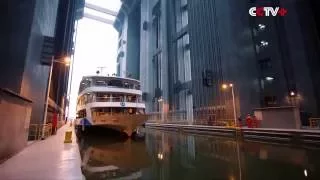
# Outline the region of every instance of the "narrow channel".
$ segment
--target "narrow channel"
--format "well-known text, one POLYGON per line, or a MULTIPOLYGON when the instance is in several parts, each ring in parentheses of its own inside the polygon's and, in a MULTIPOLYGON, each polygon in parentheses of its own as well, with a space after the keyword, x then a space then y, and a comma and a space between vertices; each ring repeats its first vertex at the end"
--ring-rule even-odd
POLYGON ((252 142, 237 141, 218 137, 194 135, 175 132, 150 129, 143 129, 144 135, 142 138, 128 138, 116 133, 111 133, 105 134, 97 133, 84 136, 78 140, 80 148, 82 161, 82 170, 87 180, 106 179, 119 179, 168 180, 208 180, 219 179, 236 180, 249 179, 284 180, 316 179, 320 179, 320 150, 287 145, 252 142))

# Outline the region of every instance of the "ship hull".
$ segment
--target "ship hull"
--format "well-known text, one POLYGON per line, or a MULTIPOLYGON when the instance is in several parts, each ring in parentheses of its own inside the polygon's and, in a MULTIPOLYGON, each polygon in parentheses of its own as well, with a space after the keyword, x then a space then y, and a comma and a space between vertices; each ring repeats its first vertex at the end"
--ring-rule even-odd
MULTIPOLYGON (((112 129, 126 134, 126 135, 130 137, 136 131, 137 127, 141 126, 147 121, 148 117, 148 115, 136 114, 138 115, 127 115, 120 114, 116 115, 107 115, 93 116, 92 118, 92 122, 89 127, 102 127, 112 129)), ((82 123, 77 124, 81 127, 82 123)), ((81 129, 83 129, 87 128, 87 126, 86 126, 81 129)))

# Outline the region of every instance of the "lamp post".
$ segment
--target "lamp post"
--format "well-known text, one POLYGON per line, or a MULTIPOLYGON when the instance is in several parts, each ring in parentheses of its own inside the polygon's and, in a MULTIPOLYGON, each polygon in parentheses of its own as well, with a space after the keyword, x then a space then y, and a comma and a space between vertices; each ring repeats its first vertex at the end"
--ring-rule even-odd
POLYGON ((163 106, 162 102, 163 104, 163 99, 161 96, 158 100, 159 106, 159 111, 161 111, 161 122, 163 122, 164 118, 163 106))
MULTIPOLYGON (((70 102, 71 96, 72 80, 73 76, 74 64, 74 55, 72 56, 71 67, 71 72, 69 73, 69 77, 70 77, 68 81, 70 81, 67 83, 69 83, 68 87, 67 96, 67 100, 68 104, 67 105, 67 109, 66 109, 68 114, 66 114, 66 121, 67 119, 66 123, 68 121, 70 113, 69 111, 70 109, 70 102)), ((70 69, 69 70, 70 72, 70 69)))
POLYGON ((54 59, 54 56, 52 56, 50 69, 49 73, 49 77, 47 86, 46 101, 45 108, 44 117, 43 121, 42 134, 41 138, 44 139, 45 132, 45 128, 47 117, 48 106, 50 90, 51 87, 52 73, 54 63, 60 63, 65 65, 68 66, 70 65, 70 59, 69 57, 61 58, 64 59, 64 62, 58 61, 62 59, 54 59))
POLYGON ((227 84, 223 84, 222 87, 224 89, 226 89, 230 87, 232 92, 232 96, 233 108, 234 122, 236 126, 237 122, 237 118, 236 111, 235 98, 234 89, 234 85, 230 83, 229 85, 227 84))

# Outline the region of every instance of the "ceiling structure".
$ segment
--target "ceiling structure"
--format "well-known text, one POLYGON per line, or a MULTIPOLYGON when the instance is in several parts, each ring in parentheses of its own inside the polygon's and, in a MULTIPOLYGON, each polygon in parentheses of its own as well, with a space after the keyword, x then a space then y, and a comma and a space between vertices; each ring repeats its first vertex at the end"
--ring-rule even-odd
MULTIPOLYGON (((93 4, 87 3, 85 3, 85 8, 96 11, 96 12, 106 14, 113 17, 116 17, 117 14, 118 13, 109 9, 98 6, 93 4)), ((85 12, 84 15, 84 17, 97 21, 107 24, 108 24, 112 25, 114 22, 114 20, 110 19, 97 15, 95 15, 91 13, 85 12)))

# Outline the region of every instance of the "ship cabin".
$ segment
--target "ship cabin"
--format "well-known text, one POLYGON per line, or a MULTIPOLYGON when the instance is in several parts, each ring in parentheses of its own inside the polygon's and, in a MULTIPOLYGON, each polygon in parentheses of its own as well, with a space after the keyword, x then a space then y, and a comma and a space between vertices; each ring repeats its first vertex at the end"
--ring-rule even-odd
POLYGON ((87 76, 82 79, 80 84, 78 97, 77 102, 77 118, 81 118, 93 116, 119 114, 144 114, 145 105, 142 101, 142 92, 140 89, 140 83, 138 80, 127 78, 114 77, 96 76, 87 76))

